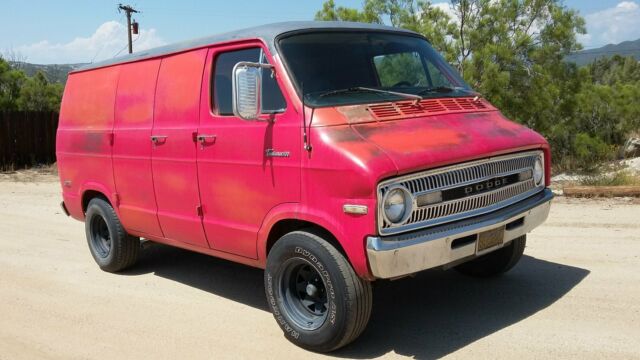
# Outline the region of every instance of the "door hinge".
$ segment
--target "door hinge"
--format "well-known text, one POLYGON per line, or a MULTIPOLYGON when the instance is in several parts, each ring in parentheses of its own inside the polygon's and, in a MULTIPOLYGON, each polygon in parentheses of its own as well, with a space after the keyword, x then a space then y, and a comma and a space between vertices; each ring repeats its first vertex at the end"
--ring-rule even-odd
POLYGON ((109 145, 112 146, 114 145, 114 133, 109 133, 108 136, 109 145))
POLYGON ((114 193, 113 196, 113 197, 115 204, 116 207, 119 207, 120 203, 120 197, 118 193, 114 193))
POLYGON ((202 207, 203 206, 200 205, 196 206, 197 215, 200 217, 203 217, 203 212, 202 207))

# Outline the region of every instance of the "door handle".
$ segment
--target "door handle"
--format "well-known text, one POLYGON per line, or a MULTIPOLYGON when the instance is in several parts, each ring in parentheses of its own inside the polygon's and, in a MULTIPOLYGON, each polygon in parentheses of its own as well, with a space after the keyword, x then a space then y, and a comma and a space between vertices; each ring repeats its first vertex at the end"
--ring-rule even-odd
POLYGON ((168 136, 160 135, 152 135, 150 138, 153 143, 155 144, 157 143, 166 141, 166 140, 168 136))
POLYGON ((204 149, 205 144, 209 141, 213 143, 215 143, 215 141, 217 137, 218 136, 214 135, 199 134, 196 138, 197 142, 201 143, 200 144, 201 149, 204 149))

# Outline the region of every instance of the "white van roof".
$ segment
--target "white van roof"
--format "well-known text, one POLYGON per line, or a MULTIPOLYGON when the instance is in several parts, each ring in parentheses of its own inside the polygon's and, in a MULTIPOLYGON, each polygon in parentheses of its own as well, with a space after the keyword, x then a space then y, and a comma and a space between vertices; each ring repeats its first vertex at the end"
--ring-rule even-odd
POLYGON ((299 22, 285 22, 263 25, 215 35, 196 39, 189 40, 160 47, 142 51, 95 63, 89 64, 74 71, 75 72, 84 71, 117 64, 137 61, 206 46, 217 43, 246 39, 260 39, 265 42, 273 54, 278 53, 275 45, 275 41, 277 37, 286 33, 311 30, 362 30, 396 32, 419 35, 413 31, 377 24, 335 21, 301 21, 299 22))

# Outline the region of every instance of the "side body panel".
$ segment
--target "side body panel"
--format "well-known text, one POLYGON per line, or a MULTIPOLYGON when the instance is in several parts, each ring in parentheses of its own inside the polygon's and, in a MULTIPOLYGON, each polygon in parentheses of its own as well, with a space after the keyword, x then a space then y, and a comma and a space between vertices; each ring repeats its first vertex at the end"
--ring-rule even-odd
POLYGON ((255 259, 257 255, 256 241, 259 229, 267 213, 273 208, 283 203, 298 203, 300 199, 300 166, 301 144, 300 131, 301 119, 293 106, 288 106, 285 112, 273 115, 267 122, 267 116, 264 121, 246 121, 232 115, 220 116, 211 109, 211 83, 213 66, 217 55, 223 52, 262 46, 257 42, 249 42, 239 45, 221 46, 210 49, 203 79, 199 135, 209 136, 198 144, 198 165, 203 211, 203 223, 209 242, 214 249, 255 259), (286 157, 272 157, 265 155, 268 149, 288 153, 286 157))
POLYGON ((70 75, 66 85, 61 110, 56 142, 56 150, 58 169, 63 191, 63 198, 71 215, 77 219, 84 219, 81 201, 83 193, 88 190, 101 191, 113 204, 115 191, 112 162, 112 149, 114 117, 114 103, 120 66, 114 66, 70 75))
POLYGON ((162 58, 156 87, 154 119, 152 134, 157 140, 151 142, 153 180, 158 210, 158 218, 165 237, 171 239, 202 247, 208 247, 201 222, 200 211, 200 199, 198 187, 198 177, 196 163, 196 142, 194 141, 199 121, 199 108, 202 73, 207 50, 201 49, 162 58))
POLYGON ((152 146, 150 139, 153 122, 154 98, 157 76, 161 60, 157 59, 123 65, 121 69, 115 105, 115 118, 113 152, 113 164, 115 185, 118 196, 118 206, 120 213, 120 219, 127 230, 155 236, 163 236, 157 217, 157 208, 152 177, 151 162, 151 150, 152 146))

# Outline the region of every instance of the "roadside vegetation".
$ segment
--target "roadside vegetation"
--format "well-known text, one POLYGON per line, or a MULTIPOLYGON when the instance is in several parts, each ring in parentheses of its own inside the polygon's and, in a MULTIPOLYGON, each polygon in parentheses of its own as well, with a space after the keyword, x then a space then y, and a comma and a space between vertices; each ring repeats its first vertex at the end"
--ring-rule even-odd
POLYGON ((14 110, 25 111, 57 111, 59 110, 62 93, 64 85, 60 83, 51 83, 47 78, 43 72, 38 71, 32 76, 28 76, 21 70, 13 67, 6 61, 0 57, 0 111, 14 110))
MULTIPOLYGON (((584 21, 575 10, 565 7, 561 0, 451 0, 451 13, 426 1, 402 0, 365 0, 359 9, 337 6, 334 0, 327 0, 316 14, 316 20, 337 20, 379 23, 410 29, 426 36, 432 44, 463 76, 467 82, 501 110, 506 116, 543 134, 551 144, 556 171, 596 172, 600 163, 619 157, 621 147, 632 133, 640 128, 640 65, 636 59, 617 56, 600 59, 584 67, 565 61, 568 55, 582 49, 575 35, 585 33, 584 21)), ((404 66, 398 64, 399 72, 404 66)))
POLYGON ((578 183, 583 186, 640 186, 640 176, 632 173, 628 171, 621 171, 610 174, 604 174, 589 176, 584 178, 578 183))

